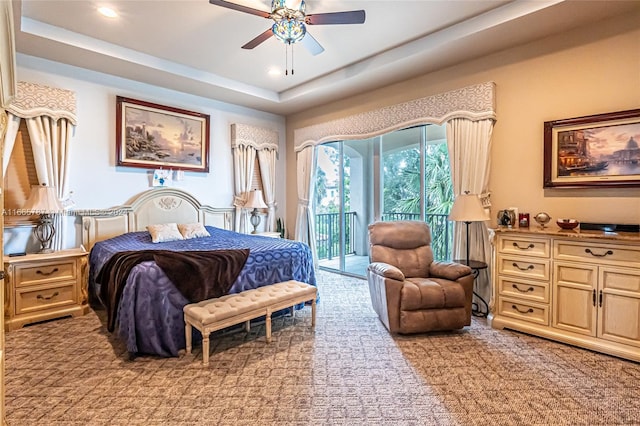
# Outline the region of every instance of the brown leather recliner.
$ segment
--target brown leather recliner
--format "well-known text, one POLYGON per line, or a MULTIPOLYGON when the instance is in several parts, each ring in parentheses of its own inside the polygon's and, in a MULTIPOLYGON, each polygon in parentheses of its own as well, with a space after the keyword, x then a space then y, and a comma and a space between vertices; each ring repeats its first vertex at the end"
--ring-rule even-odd
POLYGON ((369 224, 370 262, 367 273, 372 304, 380 319, 390 332, 404 334, 459 329, 471 324, 471 315, 474 277, 470 267, 458 263, 434 261, 429 227, 426 223, 418 221, 394 221, 369 224))

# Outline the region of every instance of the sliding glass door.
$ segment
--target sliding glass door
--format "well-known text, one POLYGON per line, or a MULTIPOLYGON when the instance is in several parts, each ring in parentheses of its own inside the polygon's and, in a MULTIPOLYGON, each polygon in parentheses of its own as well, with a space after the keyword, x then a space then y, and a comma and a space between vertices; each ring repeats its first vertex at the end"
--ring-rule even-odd
POLYGON ((319 146, 316 179, 315 217, 316 221, 316 243, 320 268, 351 275, 365 276, 368 263, 368 225, 376 220, 425 220, 432 229, 434 251, 437 259, 450 259, 452 232, 452 224, 446 220, 453 199, 444 127, 428 125, 404 129, 366 140, 332 142, 319 146))

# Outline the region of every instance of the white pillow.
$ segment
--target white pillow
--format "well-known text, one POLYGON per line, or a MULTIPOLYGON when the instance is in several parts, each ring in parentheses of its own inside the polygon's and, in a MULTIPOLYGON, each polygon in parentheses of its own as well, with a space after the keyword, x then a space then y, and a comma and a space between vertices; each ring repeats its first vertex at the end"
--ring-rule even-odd
POLYGON ((167 242, 169 241, 182 240, 184 239, 178 228, 176 223, 169 223, 165 224, 156 224, 147 226, 147 229, 151 236, 153 243, 167 242))
POLYGON ((209 237, 210 235, 202 223, 191 223, 187 224, 177 224, 180 233, 184 239, 189 239, 201 237, 209 237))

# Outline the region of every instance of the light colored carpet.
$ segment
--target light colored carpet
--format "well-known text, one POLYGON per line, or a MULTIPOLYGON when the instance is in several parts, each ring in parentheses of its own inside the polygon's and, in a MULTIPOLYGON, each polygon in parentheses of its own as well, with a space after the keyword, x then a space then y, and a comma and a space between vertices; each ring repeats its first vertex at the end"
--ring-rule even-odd
POLYGON ((315 332, 310 327, 310 307, 296 313, 296 317, 274 319, 272 344, 265 344, 263 325, 255 326, 251 333, 235 332, 212 340, 211 366, 202 368, 200 346, 190 355, 171 358, 140 357, 130 362, 124 346, 105 331, 102 312, 39 324, 6 334, 6 415, 10 425, 361 425, 640 425, 640 364, 517 333, 490 329, 484 319, 474 318, 472 326, 459 332, 399 337, 389 335, 371 308, 366 281, 320 272, 318 284, 321 296, 315 332))

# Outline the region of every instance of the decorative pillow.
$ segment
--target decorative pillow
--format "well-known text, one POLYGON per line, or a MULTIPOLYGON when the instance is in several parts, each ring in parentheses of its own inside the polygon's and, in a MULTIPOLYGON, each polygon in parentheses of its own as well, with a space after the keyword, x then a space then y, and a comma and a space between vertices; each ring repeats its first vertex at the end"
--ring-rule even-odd
POLYGON ((146 227, 151 236, 153 243, 168 242, 168 241, 183 240, 184 238, 180 232, 176 223, 169 223, 165 224, 160 224, 150 225, 146 227))
POLYGON ((201 237, 209 237, 210 235, 202 223, 192 223, 188 224, 177 224, 180 233, 184 239, 189 239, 201 237))

